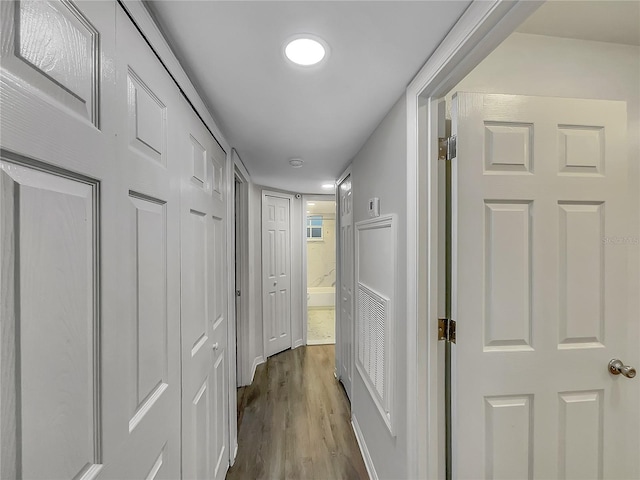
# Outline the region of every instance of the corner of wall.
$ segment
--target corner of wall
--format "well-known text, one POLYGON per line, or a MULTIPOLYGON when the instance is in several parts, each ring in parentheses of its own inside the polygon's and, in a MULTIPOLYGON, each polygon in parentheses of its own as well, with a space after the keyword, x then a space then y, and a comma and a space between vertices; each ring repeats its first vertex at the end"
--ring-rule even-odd
POLYGON ((256 370, 258 365, 265 363, 265 362, 263 355, 259 356, 254 359, 251 371, 250 380, 249 384, 250 386, 253 382, 255 375, 256 370))
POLYGON ((355 414, 353 414, 351 424, 359 447, 368 473, 371 480, 378 480, 378 476, 372 459, 365 441, 364 436, 360 428, 355 414))

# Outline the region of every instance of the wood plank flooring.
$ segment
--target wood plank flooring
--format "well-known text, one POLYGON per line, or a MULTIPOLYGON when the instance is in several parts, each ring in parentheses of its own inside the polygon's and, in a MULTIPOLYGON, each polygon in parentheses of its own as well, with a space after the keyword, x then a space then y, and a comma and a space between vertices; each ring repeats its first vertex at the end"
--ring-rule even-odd
POLYGON ((344 391, 334 376, 334 345, 320 345, 303 347, 286 351, 269 358, 267 362, 257 368, 253 384, 238 390, 239 415, 238 452, 235 464, 227 474, 227 480, 246 479, 312 479, 324 480, 355 479, 369 479, 350 422, 350 406, 344 391))

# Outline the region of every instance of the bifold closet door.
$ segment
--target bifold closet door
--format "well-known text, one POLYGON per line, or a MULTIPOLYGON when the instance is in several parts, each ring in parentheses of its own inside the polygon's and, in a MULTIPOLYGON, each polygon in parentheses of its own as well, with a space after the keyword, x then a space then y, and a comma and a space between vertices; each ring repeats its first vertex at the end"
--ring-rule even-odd
POLYGON ((119 426, 110 421, 117 418, 112 401, 125 386, 120 375, 126 365, 120 361, 124 350, 117 338, 127 325, 117 286, 124 271, 117 259, 121 246, 119 238, 124 226, 117 213, 123 203, 117 177, 120 165, 114 141, 118 120, 115 108, 115 2, 74 2, 0 1, 1 56, 0 143, 2 148, 0 163, 0 478, 94 478, 119 456, 119 426))
POLYGON ((229 448, 228 421, 229 375, 227 345, 228 320, 227 315, 227 281, 226 232, 225 228, 228 191, 225 180, 225 153, 186 103, 184 103, 183 129, 180 133, 181 165, 181 276, 183 390, 182 397, 182 452, 183 478, 201 480, 224 479, 229 463, 229 448))
POLYGON ((154 479, 223 478, 228 466, 228 383, 225 231, 227 186, 224 180, 225 155, 184 100, 172 80, 117 2, 25 1, 0 3, 2 32, 0 202, 0 314, 0 478, 154 479))
POLYGON ((182 123, 180 114, 181 96, 176 86, 122 9, 117 7, 116 96, 118 125, 117 154, 120 164, 118 175, 119 198, 121 207, 118 213, 121 228, 118 239, 121 273, 116 286, 124 320, 114 346, 123 368, 104 380, 120 387, 120 392, 109 400, 113 413, 112 421, 119 426, 117 442, 122 446, 117 463, 109 466, 107 478, 180 478, 180 356, 179 191, 180 154, 177 142, 182 123))
POLYGON ((0 3, 2 25, 0 211, 1 262, 0 399, 0 478, 180 478, 179 265, 179 172, 171 135, 179 93, 116 2, 25 1, 0 3))

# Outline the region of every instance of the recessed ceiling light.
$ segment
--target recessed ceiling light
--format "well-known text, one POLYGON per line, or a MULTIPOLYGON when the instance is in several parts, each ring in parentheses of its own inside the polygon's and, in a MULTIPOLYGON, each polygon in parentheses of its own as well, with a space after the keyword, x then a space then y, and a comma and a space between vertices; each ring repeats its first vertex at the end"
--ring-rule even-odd
POLYGON ((334 189, 335 187, 336 186, 332 183, 325 183, 327 184, 323 184, 322 187, 324 189, 334 189))
POLYGON ((299 35, 287 43, 284 52, 287 58, 295 64, 303 66, 309 66, 317 64, 325 58, 327 51, 326 46, 318 39, 308 35, 299 35))
POLYGON ((304 163, 302 159, 298 158, 294 158, 288 161, 293 168, 298 168, 302 167, 303 163, 304 163))

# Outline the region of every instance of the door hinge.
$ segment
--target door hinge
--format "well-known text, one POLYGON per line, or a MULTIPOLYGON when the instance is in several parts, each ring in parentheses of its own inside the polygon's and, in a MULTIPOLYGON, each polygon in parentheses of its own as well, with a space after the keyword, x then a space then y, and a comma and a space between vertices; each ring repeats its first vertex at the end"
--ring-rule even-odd
POLYGON ((453 136, 445 138, 439 138, 439 160, 451 160, 456 157, 457 153, 456 144, 456 136, 453 136))
POLYGON ((239 297, 241 296, 241 292, 240 290, 236 290, 236 296, 239 297))
POLYGON ((440 318, 438 321, 438 340, 445 341, 452 343, 456 343, 456 321, 451 319, 444 318, 440 318))

